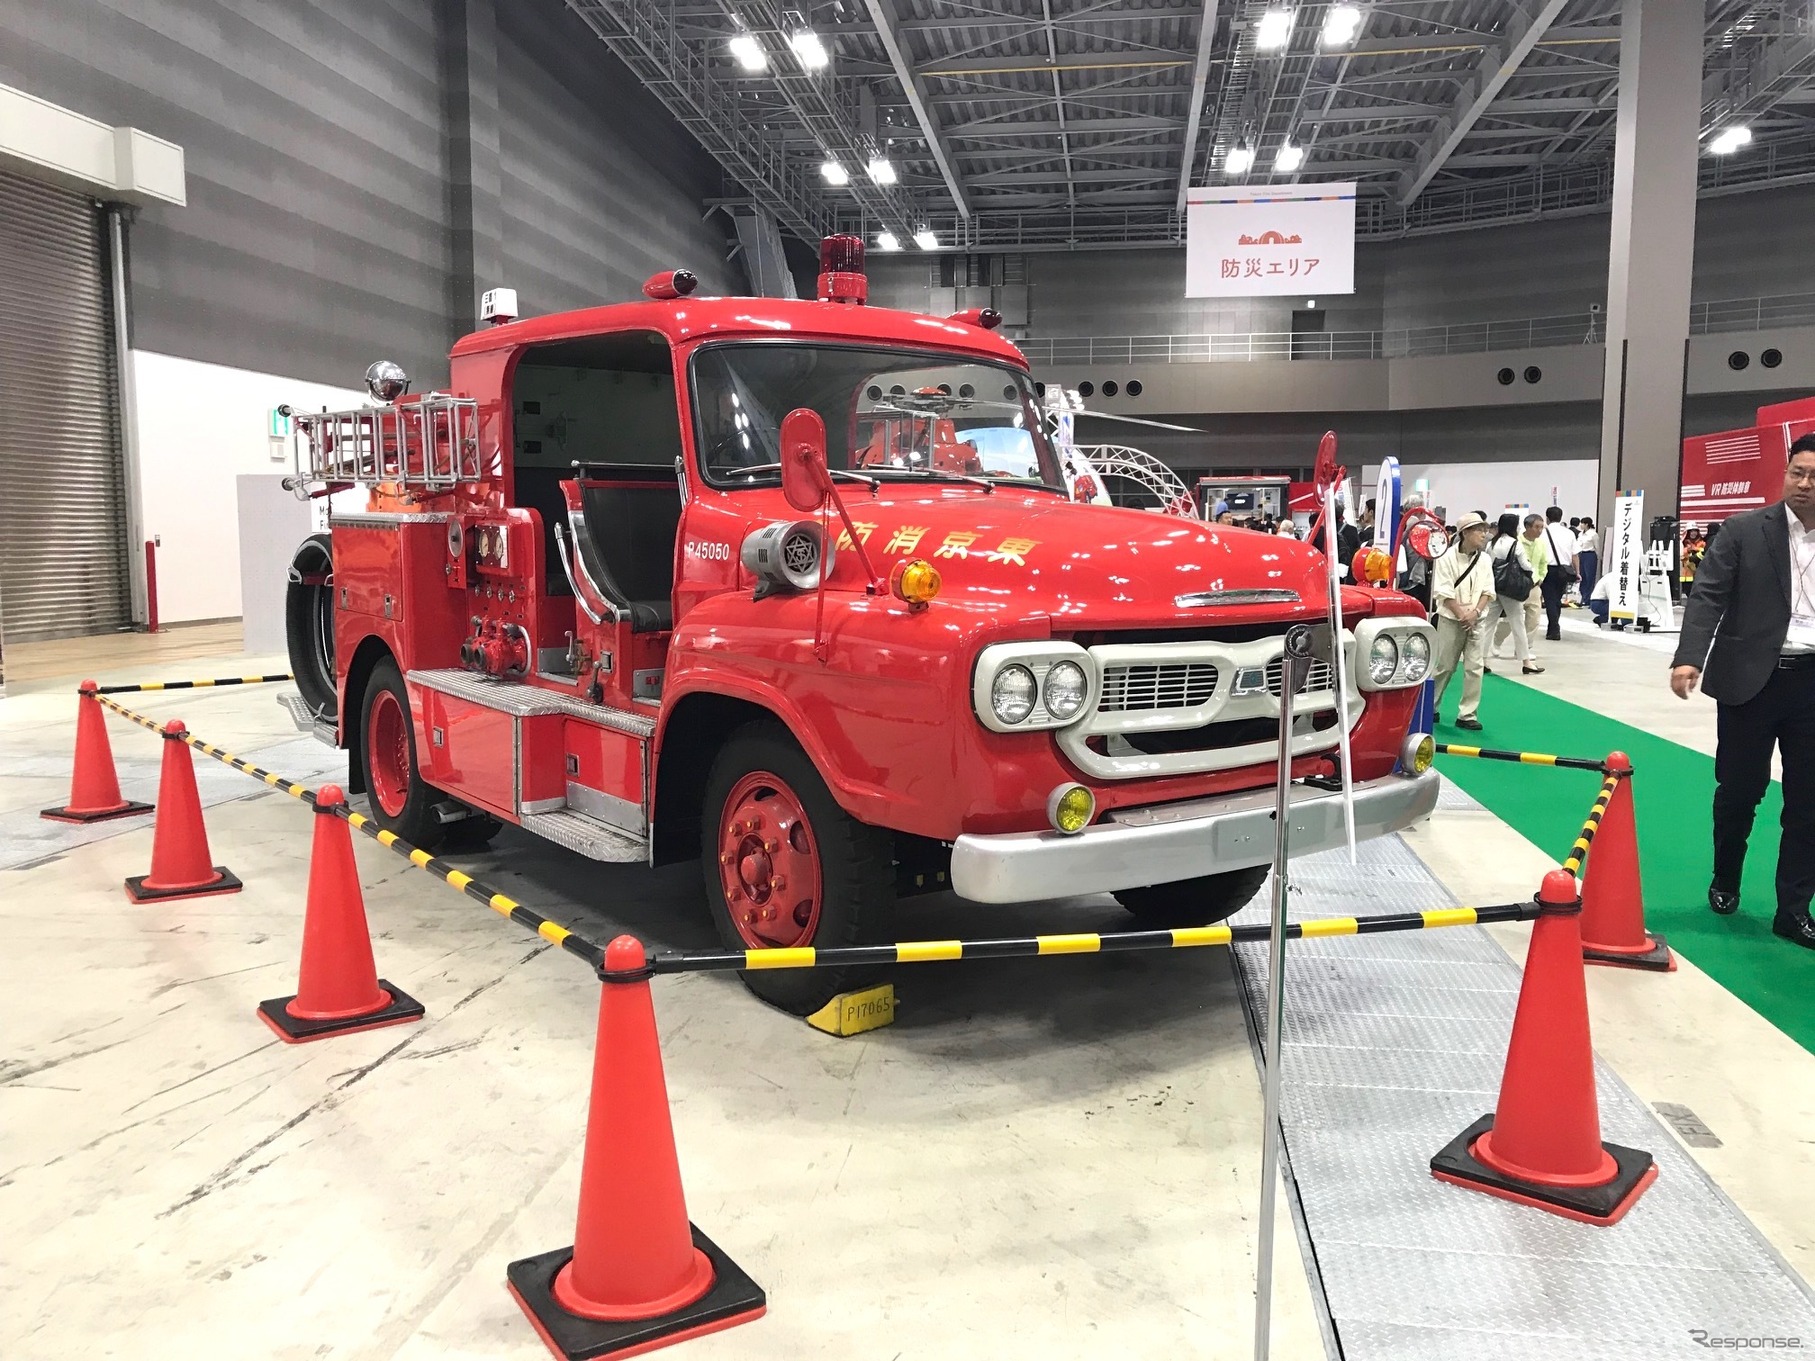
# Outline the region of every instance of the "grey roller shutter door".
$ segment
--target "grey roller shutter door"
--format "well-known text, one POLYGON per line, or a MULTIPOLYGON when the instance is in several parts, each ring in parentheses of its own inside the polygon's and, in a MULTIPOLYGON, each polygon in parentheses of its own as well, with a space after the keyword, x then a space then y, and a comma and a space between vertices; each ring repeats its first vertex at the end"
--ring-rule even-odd
POLYGON ((93 201, 81 195, 0 172, 0 625, 8 642, 119 631, 130 626, 130 587, 127 567, 126 516, 105 215, 93 201))

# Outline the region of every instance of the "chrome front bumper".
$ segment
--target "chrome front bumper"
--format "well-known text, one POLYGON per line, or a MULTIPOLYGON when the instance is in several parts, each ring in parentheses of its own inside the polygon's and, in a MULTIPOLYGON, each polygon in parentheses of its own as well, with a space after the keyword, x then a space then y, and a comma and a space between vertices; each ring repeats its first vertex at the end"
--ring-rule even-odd
MULTIPOLYGON (((959 896, 982 903, 1011 903, 1073 896, 1176 881, 1270 863, 1273 857, 1276 790, 1265 789, 1151 807, 1114 810, 1075 836, 1049 831, 992 835, 961 835, 952 846, 951 884, 959 896)), ((1440 777, 1432 769, 1419 776, 1392 775, 1355 785, 1354 823, 1358 841, 1396 832, 1427 816, 1437 804, 1440 777)), ((1341 793, 1298 784, 1291 789, 1291 854, 1295 857, 1346 845, 1341 793)))

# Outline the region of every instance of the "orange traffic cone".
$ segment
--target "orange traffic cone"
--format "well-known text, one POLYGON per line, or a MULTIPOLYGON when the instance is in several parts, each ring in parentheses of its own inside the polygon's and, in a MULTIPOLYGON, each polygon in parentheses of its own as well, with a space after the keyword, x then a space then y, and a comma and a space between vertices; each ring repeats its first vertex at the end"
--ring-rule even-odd
POLYGON ((1677 964, 1663 937, 1649 933, 1645 927, 1642 886, 1631 789, 1632 765, 1625 753, 1614 752, 1606 759, 1607 772, 1618 777, 1616 787, 1591 844, 1582 885, 1583 914, 1580 923, 1585 960, 1594 963, 1660 971, 1675 971, 1677 964))
POLYGON ((259 1003, 258 1014, 287 1044, 421 1020, 425 1007, 377 975, 349 827, 336 811, 346 804, 342 789, 326 784, 317 792, 298 994, 259 1003))
POLYGON ((643 947, 630 935, 611 941, 599 976, 603 982, 574 1246, 509 1263, 508 1287, 552 1353, 569 1360, 637 1354, 755 1319, 766 1311, 764 1291, 687 1220, 643 947))
POLYGON ((150 874, 125 879, 127 896, 136 903, 240 892, 242 882, 223 867, 212 864, 193 767, 192 756, 184 739, 187 731, 181 720, 171 720, 163 730, 164 745, 150 874))
POLYGON ((1601 1142, 1579 928, 1580 901, 1573 876, 1560 869, 1547 873, 1536 899, 1543 911, 1534 924, 1496 1111, 1475 1122, 1430 1161, 1436 1178, 1598 1226, 1617 1222, 1658 1175, 1652 1154, 1601 1142))
POLYGON ((65 807, 41 810, 42 818, 75 823, 87 823, 151 812, 153 805, 124 799, 121 795, 96 682, 85 679, 79 688, 78 719, 70 801, 65 807))

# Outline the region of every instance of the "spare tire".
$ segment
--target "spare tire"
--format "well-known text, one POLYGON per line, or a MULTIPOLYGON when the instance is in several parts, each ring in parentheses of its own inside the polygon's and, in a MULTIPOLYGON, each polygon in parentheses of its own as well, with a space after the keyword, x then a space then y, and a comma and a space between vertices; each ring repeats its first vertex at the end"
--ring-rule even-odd
POLYGON ((291 670, 301 696, 320 719, 332 722, 337 718, 338 703, 334 651, 334 602, 331 539, 328 533, 317 533, 306 538, 294 554, 288 575, 289 583, 286 596, 286 633, 291 670))

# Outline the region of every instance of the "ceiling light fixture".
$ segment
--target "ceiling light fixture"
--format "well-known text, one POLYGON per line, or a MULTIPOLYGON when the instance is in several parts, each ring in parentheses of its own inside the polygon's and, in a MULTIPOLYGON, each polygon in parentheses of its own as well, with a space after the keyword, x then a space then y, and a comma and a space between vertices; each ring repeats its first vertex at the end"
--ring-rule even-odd
POLYGON ((897 172, 891 161, 884 155, 874 155, 869 159, 866 169, 867 176, 877 185, 891 185, 896 183, 898 178, 897 172))
POLYGON ((842 187, 848 185, 850 181, 850 173, 838 160, 828 158, 820 165, 820 172, 825 182, 834 187, 842 187))
POLYGON ((930 251, 938 249, 939 243, 937 236, 930 228, 922 228, 914 233, 913 238, 914 243, 921 251, 930 251))
POLYGON ((812 28, 795 29, 789 36, 789 45, 803 68, 809 71, 822 70, 830 64, 830 55, 821 37, 812 28))
POLYGON ((1752 132, 1748 125, 1739 124, 1727 127, 1715 135, 1708 143, 1708 152, 1717 155, 1730 155, 1752 142, 1752 132))
POLYGON ((1277 173, 1291 173, 1296 171, 1303 165, 1306 153, 1304 147, 1291 143, 1284 143, 1276 153, 1272 168, 1277 173))
POLYGON ((892 232, 882 231, 877 236, 876 243, 879 250, 886 251, 897 251, 901 249, 900 241, 892 232))
POLYGON ((768 59, 758 39, 751 33, 740 31, 728 40, 727 47, 740 67, 747 72, 761 72, 768 67, 768 59))
POLYGON ((1345 46, 1354 41, 1359 32, 1362 22, 1362 12, 1358 6, 1351 4, 1339 4, 1332 7, 1326 14, 1321 36, 1322 45, 1327 48, 1345 46))
POLYGON ((1287 9, 1271 9, 1262 14, 1256 26, 1256 48, 1262 52, 1283 50, 1289 44, 1296 18, 1296 11, 1287 9))
POLYGON ((1247 174, 1253 166, 1256 155, 1251 147, 1237 146, 1229 149, 1225 156, 1223 168, 1225 173, 1233 176, 1247 174))

